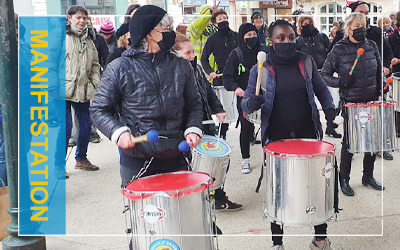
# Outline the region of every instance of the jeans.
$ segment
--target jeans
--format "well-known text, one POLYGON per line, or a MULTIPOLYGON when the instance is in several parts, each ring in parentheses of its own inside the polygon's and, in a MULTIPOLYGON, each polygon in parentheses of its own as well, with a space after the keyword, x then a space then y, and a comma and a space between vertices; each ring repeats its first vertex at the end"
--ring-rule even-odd
POLYGON ((90 116, 89 108, 90 106, 90 102, 78 103, 79 102, 66 101, 66 145, 68 145, 69 138, 71 137, 72 127, 72 121, 71 106, 74 110, 78 121, 79 127, 77 142, 77 147, 75 157, 76 161, 81 161, 86 160, 88 144, 89 144, 92 122, 90 116))
MULTIPOLYGON (((0 120, 0 180, 0 187, 4 186, 3 185, 3 181, 6 186, 8 185, 7 180, 6 164, 5 157, 5 149, 3 137, 3 129, 1 119, 0 120)), ((0 111, 0 118, 1 116, 1 109, 0 111)))

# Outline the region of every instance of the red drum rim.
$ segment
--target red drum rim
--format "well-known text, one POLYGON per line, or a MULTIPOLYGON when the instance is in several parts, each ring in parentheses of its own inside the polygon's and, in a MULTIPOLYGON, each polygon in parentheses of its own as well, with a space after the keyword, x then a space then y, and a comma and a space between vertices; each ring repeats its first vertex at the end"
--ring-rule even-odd
POLYGON ((379 102, 361 103, 348 103, 343 106, 348 107, 369 107, 384 106, 386 107, 391 106, 395 106, 396 104, 396 102, 388 101, 384 102, 379 102))
POLYGON ((336 149, 334 144, 328 142, 315 139, 288 139, 286 140, 281 140, 270 143, 264 146, 264 152, 275 157, 282 158, 312 158, 316 157, 329 156, 333 155, 336 149))
POLYGON ((203 192, 206 188, 212 186, 213 182, 209 174, 200 172, 180 171, 178 172, 154 175, 138 179, 127 184, 128 185, 120 191, 125 198, 133 200, 139 200, 151 197, 155 195, 165 196, 166 195, 171 198, 181 197, 184 196, 199 192, 203 192))

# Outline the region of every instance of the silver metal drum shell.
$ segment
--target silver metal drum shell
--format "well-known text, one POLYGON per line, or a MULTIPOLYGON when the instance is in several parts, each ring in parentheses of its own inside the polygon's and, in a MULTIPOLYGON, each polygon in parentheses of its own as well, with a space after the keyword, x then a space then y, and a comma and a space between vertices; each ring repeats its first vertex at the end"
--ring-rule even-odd
POLYGON ((226 113, 226 117, 224 123, 236 123, 236 122, 238 118, 237 104, 237 100, 236 95, 232 92, 227 91, 223 86, 214 86, 214 91, 223 106, 224 109, 226 113))
POLYGON ((395 103, 396 101, 395 111, 399 111, 400 112, 400 76, 400 72, 395 72, 397 73, 393 73, 392 76, 393 80, 392 87, 393 92, 392 93, 392 99, 395 103))
POLYGON ((213 178, 214 182, 213 186, 211 188, 215 190, 219 188, 223 185, 225 178, 227 170, 229 164, 230 154, 228 155, 217 157, 210 156, 199 153, 196 149, 192 149, 192 165, 193 171, 198 172, 203 172, 209 174, 213 178))
POLYGON ((257 110, 250 114, 246 114, 246 119, 250 122, 254 124, 261 124, 261 110, 257 110))
MULTIPOLYGON (((394 105, 377 105, 365 107, 365 105, 361 106, 355 106, 358 104, 345 104, 351 106, 345 108, 348 115, 348 119, 346 119, 347 125, 347 133, 349 145, 349 152, 354 153, 364 153, 369 152, 374 153, 384 151, 392 151, 397 149, 397 142, 395 130, 395 120, 394 105), (361 112, 365 112, 372 115, 371 119, 364 123, 361 122, 356 119, 356 115, 361 112)), ((369 104, 378 104, 382 102, 372 102, 369 104)), ((389 104, 394 102, 388 101, 389 104)))
POLYGON ((266 153, 266 160, 264 168, 265 198, 264 214, 269 220, 279 224, 290 225, 319 225, 329 220, 333 217, 334 211, 333 205, 334 199, 334 188, 335 178, 333 165, 334 161, 333 151, 331 155, 310 158, 300 157, 296 158, 282 155, 278 157, 266 153), (327 166, 332 167, 329 178, 324 177, 322 173, 327 166))
POLYGON ((212 235, 211 202, 209 199, 209 190, 207 187, 204 191, 176 197, 172 198, 167 195, 154 195, 150 197, 139 200, 128 200, 130 208, 130 215, 133 219, 132 228, 132 232, 133 246, 135 250, 149 250, 150 244, 159 239, 166 239, 174 241, 179 246, 181 250, 201 249, 215 249, 214 240, 212 235), (139 217, 139 210, 149 204, 153 205, 166 211, 166 217, 153 224, 139 217), (202 236, 186 236, 184 235, 204 235, 202 236))

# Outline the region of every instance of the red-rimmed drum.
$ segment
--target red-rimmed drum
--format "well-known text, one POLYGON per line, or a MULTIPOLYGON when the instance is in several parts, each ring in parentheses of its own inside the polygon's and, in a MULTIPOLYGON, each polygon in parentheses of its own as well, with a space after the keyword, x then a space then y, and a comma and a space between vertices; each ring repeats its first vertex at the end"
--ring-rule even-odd
POLYGON ((392 99, 395 103, 396 101, 395 111, 396 111, 400 112, 400 72, 397 72, 392 74, 393 81, 392 88, 392 99))
POLYGON ((353 103, 344 104, 346 108, 347 122, 345 129, 347 130, 347 137, 349 144, 349 152, 354 153, 362 153, 369 152, 374 153, 384 151, 392 151, 397 149, 397 143, 395 131, 395 117, 394 110, 396 103, 391 101, 385 102, 353 103))
POLYGON ((226 115, 224 123, 236 123, 238 118, 237 104, 237 100, 236 95, 232 92, 227 91, 223 86, 214 86, 214 91, 223 106, 224 109, 226 113, 226 115))
POLYGON ((200 172, 204 172, 208 174, 213 178, 214 184, 212 187, 213 190, 220 188, 223 184, 225 180, 227 169, 229 165, 230 155, 232 151, 228 143, 223 139, 212 136, 203 136, 201 143, 197 147, 192 149, 192 165, 193 171, 200 172))
POLYGON ((128 230, 132 237, 132 241, 133 249, 137 250, 162 249, 178 249, 182 250, 189 249, 215 249, 212 233, 211 202, 209 199, 209 186, 213 184, 209 175, 204 173, 195 173, 187 171, 178 172, 156 175, 141 178, 131 182, 121 191, 128 204, 125 210, 129 215, 128 230))
POLYGON ((334 214, 334 185, 335 181, 334 166, 334 158, 335 146, 327 142, 311 139, 292 139, 273 142, 268 144, 263 148, 266 156, 264 171, 266 199, 264 209, 264 213, 268 220, 284 225, 319 225, 331 219, 334 214))

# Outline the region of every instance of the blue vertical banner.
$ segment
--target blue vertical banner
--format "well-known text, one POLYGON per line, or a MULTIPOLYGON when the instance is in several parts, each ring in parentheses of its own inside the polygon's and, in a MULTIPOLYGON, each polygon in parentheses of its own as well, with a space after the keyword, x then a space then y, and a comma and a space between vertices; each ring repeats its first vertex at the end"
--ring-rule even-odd
POLYGON ((19 46, 19 235, 55 235, 66 234, 66 196, 65 167, 66 145, 65 71, 65 55, 66 17, 38 17, 19 17, 19 36, 18 40, 19 46))

